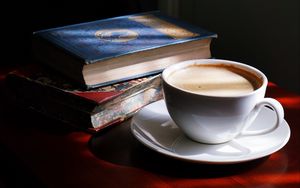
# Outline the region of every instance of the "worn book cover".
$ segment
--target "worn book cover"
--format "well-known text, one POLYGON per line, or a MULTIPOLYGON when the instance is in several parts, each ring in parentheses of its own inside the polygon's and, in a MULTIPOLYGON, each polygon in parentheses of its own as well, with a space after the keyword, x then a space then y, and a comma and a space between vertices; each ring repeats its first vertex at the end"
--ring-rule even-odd
POLYGON ((35 56, 41 61, 66 75, 90 88, 106 85, 134 78, 141 77, 161 72, 166 66, 183 60, 199 58, 210 58, 210 42, 212 38, 216 37, 216 34, 174 18, 163 15, 158 12, 149 12, 95 21, 38 31, 33 34, 33 47, 35 56))
POLYGON ((127 81, 91 90, 83 90, 79 87, 73 84, 66 78, 54 72, 50 72, 42 67, 35 65, 30 66, 16 70, 8 74, 6 78, 7 85, 13 92, 15 97, 19 103, 44 114, 87 130, 96 131, 108 126, 122 121, 128 118, 143 106, 162 98, 161 84, 160 75, 155 75, 127 81))

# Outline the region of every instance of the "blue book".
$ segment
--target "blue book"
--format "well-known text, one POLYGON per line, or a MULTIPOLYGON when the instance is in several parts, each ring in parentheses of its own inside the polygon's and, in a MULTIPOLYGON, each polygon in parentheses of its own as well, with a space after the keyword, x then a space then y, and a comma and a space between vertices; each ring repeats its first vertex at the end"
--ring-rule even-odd
POLYGON ((82 84, 87 88, 93 88, 158 73, 171 64, 190 59, 207 58, 211 58, 210 46, 211 40, 217 36, 216 34, 205 30, 182 21, 163 15, 158 12, 149 12, 100 20, 39 31, 33 33, 33 49, 35 57, 41 62, 45 63, 65 75, 82 84))

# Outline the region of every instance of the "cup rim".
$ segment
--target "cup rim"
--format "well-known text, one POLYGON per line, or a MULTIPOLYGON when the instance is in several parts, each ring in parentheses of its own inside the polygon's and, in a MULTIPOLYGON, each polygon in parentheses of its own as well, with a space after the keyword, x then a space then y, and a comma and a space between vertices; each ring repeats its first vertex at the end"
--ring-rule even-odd
POLYGON ((183 92, 201 96, 211 97, 220 98, 236 98, 249 96, 261 91, 262 90, 267 87, 268 81, 268 80, 264 73, 252 66, 236 61, 221 59, 191 59, 193 60, 188 60, 173 64, 165 68, 162 73, 162 80, 170 86, 183 92), (189 66, 193 65, 206 64, 214 64, 216 63, 234 66, 249 72, 249 71, 260 79, 262 80, 262 84, 256 89, 255 90, 248 93, 231 96, 227 96, 209 95, 201 94, 186 90, 183 89, 176 86, 175 86, 167 81, 166 77, 171 73, 176 70, 189 66))

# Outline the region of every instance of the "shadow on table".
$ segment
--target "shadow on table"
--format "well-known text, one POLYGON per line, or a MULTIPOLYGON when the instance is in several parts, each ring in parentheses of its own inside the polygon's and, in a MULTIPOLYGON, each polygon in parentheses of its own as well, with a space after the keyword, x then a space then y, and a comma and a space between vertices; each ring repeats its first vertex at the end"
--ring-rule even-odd
POLYGON ((178 177, 198 178, 223 177, 241 173, 252 169, 262 164, 267 158, 267 157, 252 161, 235 164, 218 165, 212 164, 203 164, 180 160, 169 157, 156 152, 139 143, 130 132, 130 128, 129 121, 119 126, 112 127, 101 132, 92 137, 89 142, 89 147, 94 155, 101 159, 115 164, 140 168, 145 170, 164 175, 178 177))

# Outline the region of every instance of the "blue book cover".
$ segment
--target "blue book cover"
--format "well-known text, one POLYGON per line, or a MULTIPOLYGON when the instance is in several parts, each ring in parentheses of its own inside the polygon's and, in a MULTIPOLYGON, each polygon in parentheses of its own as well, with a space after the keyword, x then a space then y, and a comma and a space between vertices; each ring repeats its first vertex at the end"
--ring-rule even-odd
POLYGON ((34 34, 45 39, 83 60, 84 63, 89 64, 102 60, 116 57, 128 54, 169 45, 181 43, 193 40, 197 40, 212 37, 216 37, 216 34, 194 26, 170 17, 164 16, 158 12, 153 12, 149 13, 145 13, 119 17, 78 24, 72 25, 35 32, 34 34))

